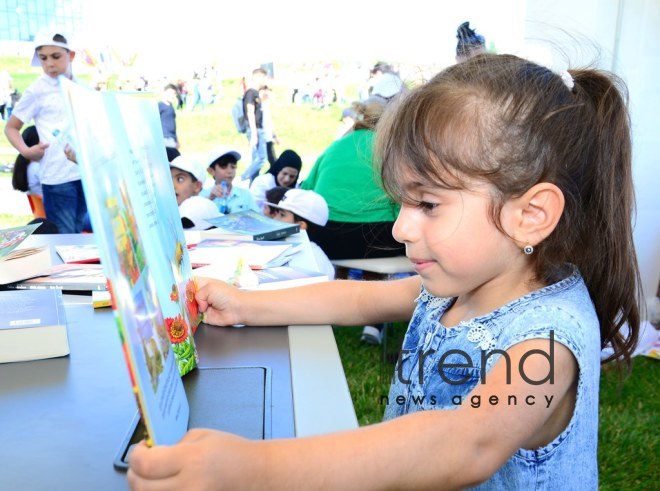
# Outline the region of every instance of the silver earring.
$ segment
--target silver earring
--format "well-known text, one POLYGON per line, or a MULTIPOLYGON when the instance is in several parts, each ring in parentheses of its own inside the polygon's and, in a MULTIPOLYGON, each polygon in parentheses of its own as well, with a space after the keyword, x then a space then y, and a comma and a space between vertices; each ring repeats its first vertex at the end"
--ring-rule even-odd
POLYGON ((534 248, 533 246, 528 244, 523 249, 524 254, 529 255, 530 255, 534 252, 534 248))

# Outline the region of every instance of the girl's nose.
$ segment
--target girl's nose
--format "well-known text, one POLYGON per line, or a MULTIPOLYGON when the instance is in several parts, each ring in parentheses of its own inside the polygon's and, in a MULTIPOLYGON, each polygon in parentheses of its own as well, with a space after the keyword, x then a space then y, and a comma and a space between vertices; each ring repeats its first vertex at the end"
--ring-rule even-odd
POLYGON ((414 215, 415 209, 407 205, 402 205, 397 218, 394 224, 392 233, 395 240, 401 243, 413 242, 416 238, 416 233, 418 228, 415 224, 414 215))

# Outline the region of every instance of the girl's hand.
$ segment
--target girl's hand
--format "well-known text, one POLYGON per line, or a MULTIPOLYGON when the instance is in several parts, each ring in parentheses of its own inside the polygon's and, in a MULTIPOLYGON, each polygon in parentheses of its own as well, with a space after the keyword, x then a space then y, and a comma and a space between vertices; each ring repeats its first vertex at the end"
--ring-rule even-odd
POLYGON ((158 446, 150 448, 143 442, 136 446, 130 456, 130 466, 127 477, 132 490, 188 489, 212 490, 229 489, 255 489, 259 487, 258 478, 264 475, 265 450, 263 445, 232 435, 212 430, 200 429, 192 429, 174 446, 158 446))
POLYGON ((38 161, 42 159, 45 153, 45 149, 49 147, 49 144, 41 142, 37 144, 28 148, 28 151, 22 155, 30 161, 38 161))
POLYGON ((195 296, 200 312, 204 313, 203 322, 213 325, 222 326, 226 326, 237 325, 242 323, 240 312, 240 296, 245 294, 238 289, 221 281, 211 279, 202 277, 196 277, 197 291, 195 296))

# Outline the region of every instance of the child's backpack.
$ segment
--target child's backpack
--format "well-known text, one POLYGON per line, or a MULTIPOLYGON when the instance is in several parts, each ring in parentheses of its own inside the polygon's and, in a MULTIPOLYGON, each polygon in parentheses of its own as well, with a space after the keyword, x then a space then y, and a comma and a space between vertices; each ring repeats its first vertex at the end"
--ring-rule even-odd
POLYGON ((247 119, 244 114, 243 101, 242 97, 239 97, 234 104, 231 112, 234 123, 238 132, 241 133, 246 133, 248 128, 248 123, 247 119))

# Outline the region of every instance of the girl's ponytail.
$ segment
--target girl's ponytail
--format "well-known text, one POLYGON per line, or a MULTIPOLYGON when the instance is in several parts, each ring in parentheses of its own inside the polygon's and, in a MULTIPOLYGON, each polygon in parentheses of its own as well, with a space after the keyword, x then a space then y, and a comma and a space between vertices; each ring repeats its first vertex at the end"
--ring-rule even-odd
POLYGON ((12 173, 12 185, 13 189, 23 192, 27 192, 29 188, 28 183, 27 172, 27 168, 30 162, 26 158, 19 154, 16 158, 13 168, 12 173))
POLYGON ((580 167, 572 171, 583 174, 576 181, 582 213, 582 237, 574 251, 574 261, 584 277, 601 324, 601 343, 603 347, 609 343, 615 353, 608 359, 621 358, 628 363, 637 340, 640 318, 638 307, 641 296, 641 283, 633 241, 633 224, 634 198, 632 170, 632 147, 625 86, 618 78, 593 70, 572 70, 571 74, 574 80, 574 97, 584 108, 582 126, 584 133, 580 141, 585 147, 586 162, 576 162, 580 167), (629 328, 626 333, 620 330, 625 323, 629 328))
MULTIPOLYGON (((23 192, 27 192, 29 188, 29 184, 27 174, 27 169, 30 163, 31 162, 20 154, 16 158, 12 173, 12 185, 13 189, 23 192)), ((33 125, 25 128, 22 133, 23 140, 28 147, 34 146, 39 143, 39 136, 36 127, 33 125)))

